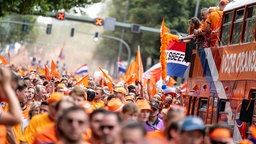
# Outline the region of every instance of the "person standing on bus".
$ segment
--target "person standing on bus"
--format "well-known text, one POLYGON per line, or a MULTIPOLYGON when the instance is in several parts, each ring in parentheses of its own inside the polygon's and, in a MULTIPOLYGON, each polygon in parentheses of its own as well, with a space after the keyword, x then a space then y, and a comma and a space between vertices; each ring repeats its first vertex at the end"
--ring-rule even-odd
POLYGON ((210 46, 215 46, 216 43, 218 39, 219 31, 221 25, 223 13, 223 11, 225 7, 229 2, 228 0, 221 0, 219 4, 219 8, 218 8, 213 12, 211 12, 206 21, 207 22, 206 31, 207 33, 211 33, 211 41, 210 46))

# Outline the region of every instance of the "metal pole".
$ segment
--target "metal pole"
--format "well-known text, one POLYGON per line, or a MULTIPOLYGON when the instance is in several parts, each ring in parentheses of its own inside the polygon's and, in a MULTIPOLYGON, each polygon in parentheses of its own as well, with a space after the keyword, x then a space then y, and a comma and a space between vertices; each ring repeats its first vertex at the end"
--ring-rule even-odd
POLYGON ((128 60, 127 58, 128 62, 128 66, 129 65, 131 58, 131 50, 128 44, 123 40, 117 37, 106 35, 99 35, 104 38, 107 38, 111 39, 116 40, 124 44, 127 50, 128 54, 128 60))
POLYGON ((200 0, 197 0, 197 2, 195 12, 195 16, 193 17, 197 17, 198 13, 199 6, 200 2, 200 0))

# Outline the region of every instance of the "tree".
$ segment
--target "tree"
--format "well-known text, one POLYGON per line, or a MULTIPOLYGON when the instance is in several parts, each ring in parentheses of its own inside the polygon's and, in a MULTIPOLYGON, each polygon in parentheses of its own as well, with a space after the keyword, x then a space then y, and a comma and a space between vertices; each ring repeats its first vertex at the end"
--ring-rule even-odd
POLYGON ((38 30, 34 25, 36 21, 37 16, 32 16, 35 14, 33 13, 43 14, 50 11, 54 11, 61 10, 61 9, 68 10, 73 7, 84 7, 89 4, 90 4, 102 1, 100 0, 46 0, 29 0, 31 1, 23 0, 0 0, 0 29, 1 27, 0 34, 0 48, 2 48, 6 45, 11 43, 20 42, 22 42, 20 41, 32 43, 36 41, 37 35, 39 31, 38 30), (11 22, 6 22, 9 21, 14 21, 23 22, 25 19, 29 25, 28 27, 27 25, 27 30, 22 30, 22 24, 15 24, 11 22))
POLYGON ((24 0, 1 0, 0 3, 0 17, 1 17, 7 14, 12 14, 12 13, 24 15, 29 14, 33 14, 34 12, 38 12, 42 14, 49 11, 62 10, 60 9, 68 10, 75 6, 78 7, 83 7, 87 5, 88 4, 97 3, 95 2, 99 2, 102 0, 32 0, 28 1, 24 0))
MULTIPOLYGON (((129 0, 129 4, 128 17, 125 22, 129 23, 133 23, 140 24, 144 26, 152 27, 160 29, 161 22, 163 17, 165 19, 165 23, 170 29, 174 29, 180 32, 186 33, 188 25, 189 19, 194 16, 194 12, 196 5, 196 0, 160 0, 129 0)), ((144 66, 145 66, 146 59, 150 57, 156 61, 159 59, 160 38, 159 34, 149 33, 150 32, 132 33, 128 28, 125 31, 124 39, 129 45, 132 49, 132 56, 134 56, 137 49, 138 45, 140 45, 144 66)), ((110 61, 115 63, 117 59, 117 48, 112 47, 120 47, 111 41, 107 40, 103 40, 96 50, 95 57, 99 59, 103 62, 110 61), (106 53, 102 52, 103 48, 106 53)), ((111 2, 109 16, 114 17, 119 21, 123 21, 123 18, 125 14, 126 1, 122 0, 115 0, 111 2)), ((213 2, 216 0, 201 0, 200 4, 199 13, 200 16, 200 9, 203 7, 213 6, 217 3, 213 2)), ((113 36, 120 37, 121 29, 116 27, 116 30, 112 32, 104 32, 104 34, 108 34, 113 36)), ((122 59, 126 59, 126 53, 123 52, 122 59)))

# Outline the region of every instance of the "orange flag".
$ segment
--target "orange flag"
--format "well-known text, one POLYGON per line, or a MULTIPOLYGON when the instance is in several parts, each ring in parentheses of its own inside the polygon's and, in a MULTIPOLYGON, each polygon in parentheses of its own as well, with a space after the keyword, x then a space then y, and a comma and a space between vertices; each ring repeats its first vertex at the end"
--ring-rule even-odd
POLYGON ((45 75, 47 79, 47 80, 51 80, 52 78, 49 70, 47 66, 45 64, 45 75))
POLYGON ((99 68, 102 72, 104 76, 109 82, 114 83, 114 82, 113 78, 109 75, 100 67, 99 68))
POLYGON ((39 75, 45 75, 45 70, 39 66, 38 67, 38 71, 39 75))
POLYGON ((3 65, 7 64, 7 63, 6 59, 2 56, 0 56, 0 64, 4 64, 3 65))
POLYGON ((106 73, 103 69, 99 67, 99 68, 102 72, 105 78, 106 78, 105 81, 106 84, 111 92, 113 92, 113 85, 114 81, 112 77, 106 73))
POLYGON ((143 71, 143 67, 140 51, 140 46, 138 46, 138 48, 136 56, 136 66, 137 64, 136 68, 137 66, 136 71, 137 80, 141 81, 142 83, 142 77, 144 70, 143 71))
POLYGON ((168 83, 166 85, 170 87, 174 87, 172 86, 177 82, 171 77, 169 77, 168 83))
POLYGON ((155 86, 156 81, 155 83, 155 79, 154 75, 151 75, 150 78, 149 85, 151 96, 150 94, 151 98, 157 93, 156 84, 155 86))
POLYGON ((168 32, 169 30, 169 28, 165 26, 164 22, 164 18, 163 17, 162 22, 160 32, 160 36, 162 37, 164 33, 168 32))
POLYGON ((82 79, 78 81, 75 85, 79 85, 77 86, 81 85, 85 87, 88 87, 88 78, 89 74, 86 74, 82 79))
POLYGON ((51 73, 53 77, 58 77, 59 80, 61 76, 60 75, 58 72, 57 66, 56 65, 52 59, 51 64, 51 73))
POLYGON ((136 62, 134 61, 132 61, 129 66, 124 76, 124 83, 128 84, 129 85, 136 81, 136 71, 135 73, 136 69, 136 62))

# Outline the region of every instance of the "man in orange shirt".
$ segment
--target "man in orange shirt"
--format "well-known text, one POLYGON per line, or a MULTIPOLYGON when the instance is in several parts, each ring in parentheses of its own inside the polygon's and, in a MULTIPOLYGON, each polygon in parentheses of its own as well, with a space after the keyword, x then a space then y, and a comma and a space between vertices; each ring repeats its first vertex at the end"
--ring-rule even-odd
POLYGON ((96 87, 95 92, 95 96, 92 102, 91 103, 92 107, 95 109, 101 108, 105 106, 105 104, 103 100, 102 101, 104 93, 104 92, 102 88, 100 87, 96 87))
POLYGON ((58 101, 62 99, 63 95, 64 94, 58 93, 54 93, 48 98, 49 108, 49 112, 47 113, 37 115, 32 118, 29 124, 25 130, 25 131, 22 136, 21 135, 20 141, 24 143, 32 144, 32 143, 34 140, 35 133, 41 130, 46 127, 52 125, 54 122, 55 117, 56 119, 56 110, 55 108, 58 101))
POLYGON ((215 45, 219 35, 219 31, 221 24, 222 19, 223 11, 225 7, 229 2, 228 0, 221 0, 219 4, 219 9, 217 9, 213 12, 211 12, 206 21, 207 22, 206 31, 207 33, 211 33, 212 34, 211 39, 211 41, 210 46, 214 46, 215 45))
MULTIPOLYGON (((56 125, 52 124, 53 125, 48 126, 36 133, 34 137, 35 139, 33 143, 35 144, 44 143, 57 143, 59 139, 59 137, 57 137, 57 134, 56 125)), ((59 115, 63 113, 63 111, 73 106, 75 106, 75 103, 72 98, 68 97, 63 97, 56 105, 56 115, 59 115)), ((58 119, 55 119, 55 123, 57 120, 58 119)))
POLYGON ((106 110, 101 108, 102 109, 97 109, 93 111, 90 115, 90 124, 91 134, 90 138, 88 142, 91 144, 101 144, 101 142, 100 138, 102 134, 102 133, 100 129, 100 124, 103 119, 104 115, 107 111, 106 110))

